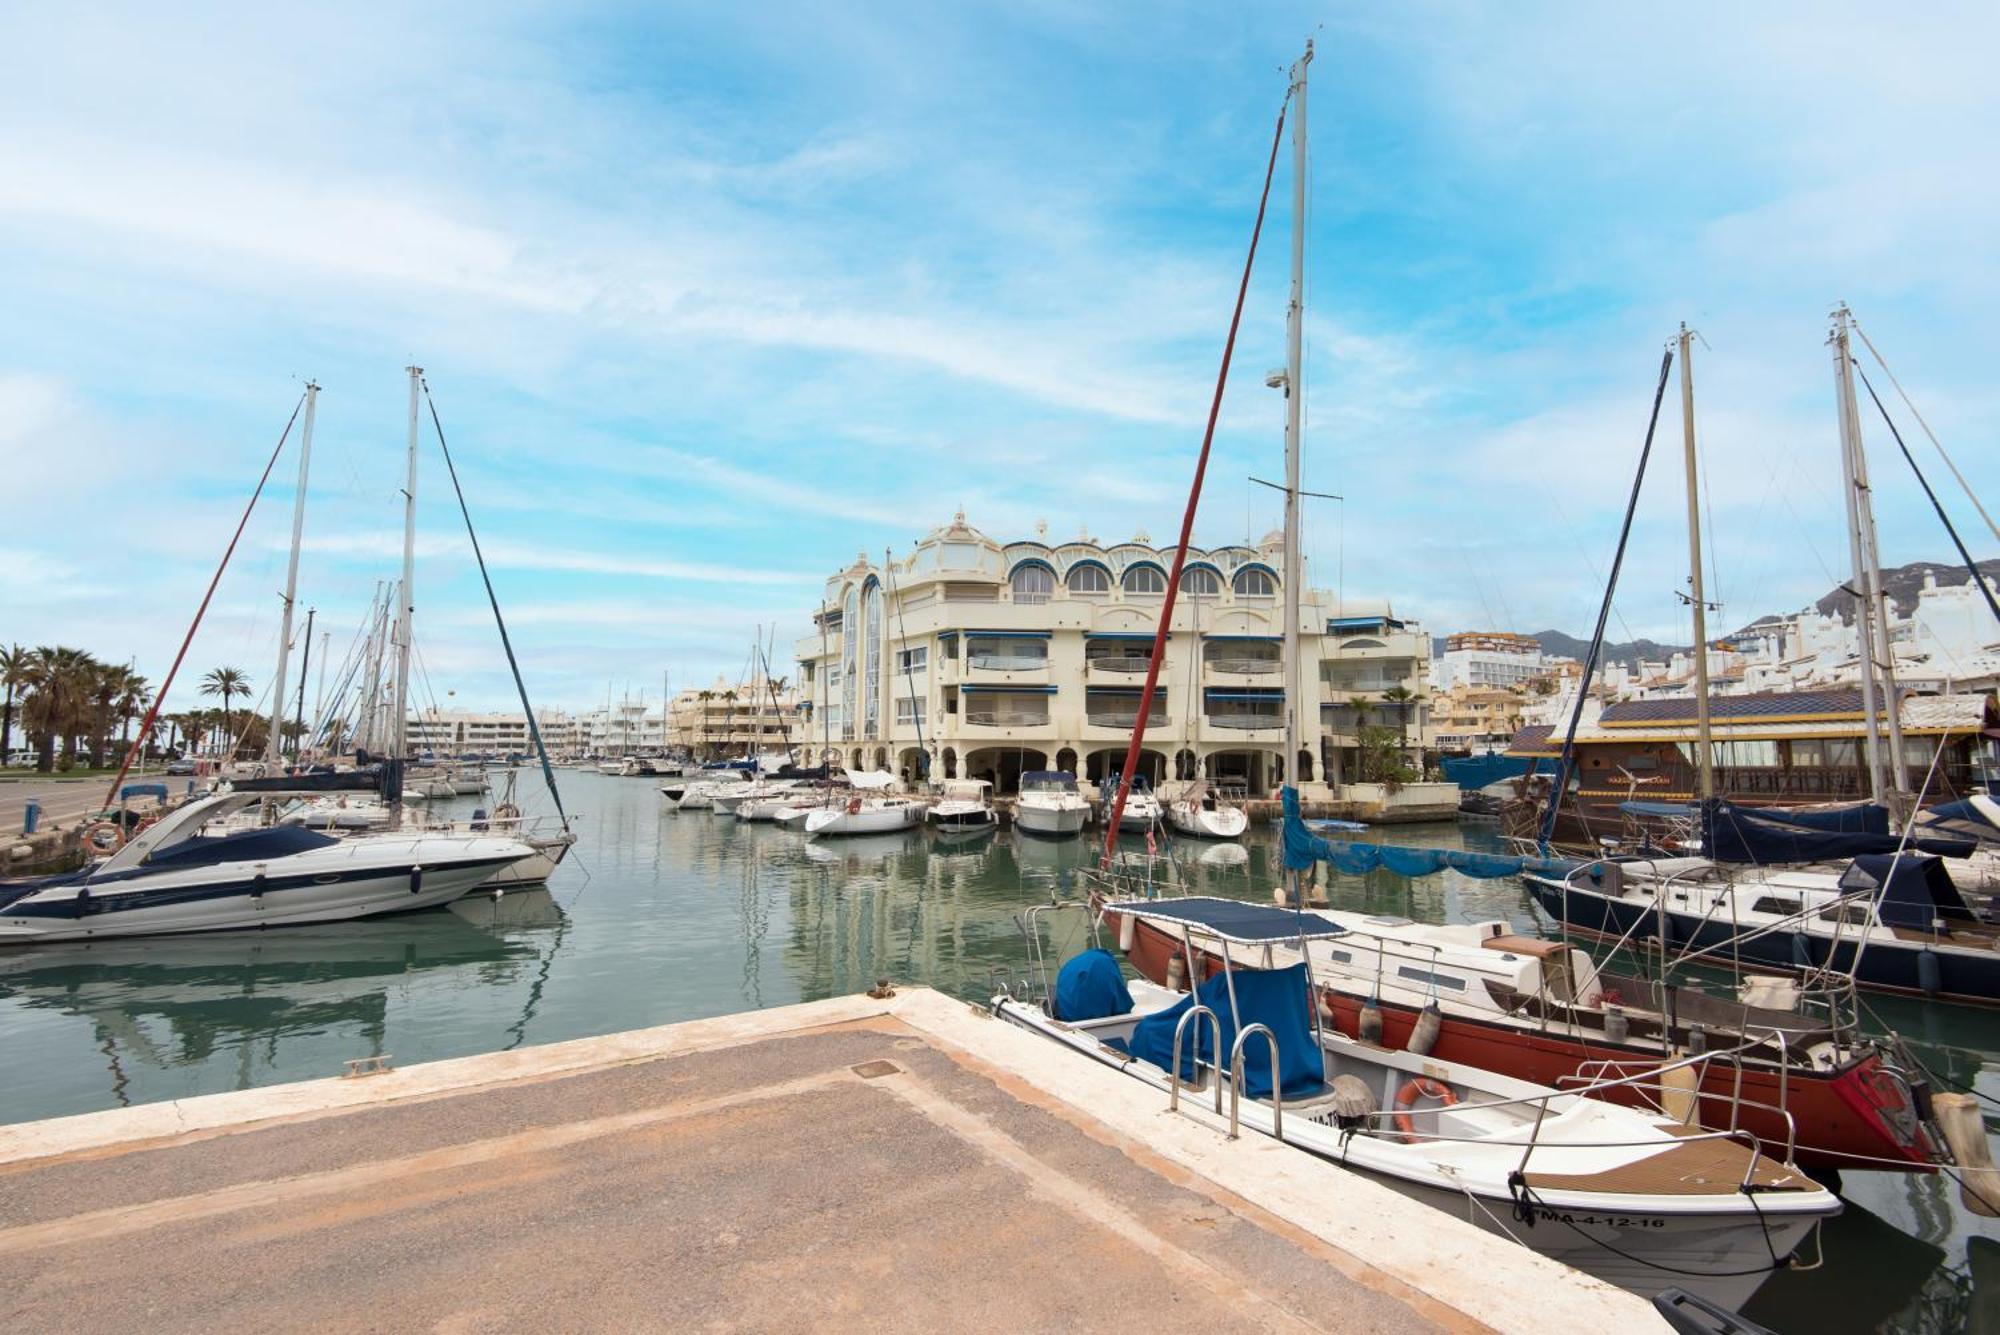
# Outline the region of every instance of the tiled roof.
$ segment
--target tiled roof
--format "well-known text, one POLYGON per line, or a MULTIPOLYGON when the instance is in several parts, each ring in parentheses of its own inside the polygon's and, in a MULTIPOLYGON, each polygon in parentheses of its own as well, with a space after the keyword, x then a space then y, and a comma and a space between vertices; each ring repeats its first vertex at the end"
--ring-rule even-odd
MULTIPOLYGON (((1862 713, 1861 694, 1854 689, 1799 692, 1770 692, 1740 695, 1711 695, 1709 712, 1714 722, 1741 720, 1784 720, 1860 718, 1862 713)), ((1693 723, 1696 717, 1696 701, 1691 697, 1628 701, 1606 706, 1599 721, 1606 728, 1667 723, 1693 723)))
POLYGON ((1561 747, 1553 741, 1554 725, 1530 725, 1522 728, 1517 732, 1507 748, 1507 754, 1518 756, 1558 755, 1561 747))

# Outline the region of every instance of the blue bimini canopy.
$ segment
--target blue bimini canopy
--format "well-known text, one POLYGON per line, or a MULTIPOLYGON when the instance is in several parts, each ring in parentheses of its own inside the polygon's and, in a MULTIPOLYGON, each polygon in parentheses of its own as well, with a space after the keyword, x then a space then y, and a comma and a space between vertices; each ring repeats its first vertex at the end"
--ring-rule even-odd
POLYGON ((1996 807, 1991 798, 1977 797, 1943 804, 1920 811, 1914 819, 1918 828, 1928 834, 1986 842, 2000 841, 2000 808, 1996 807))
MULTIPOLYGON (((1175 1028, 1197 999, 1217 1016, 1222 1059, 1231 1054, 1239 1029, 1259 1022, 1267 1026, 1278 1043, 1279 1086, 1288 1100, 1317 1094, 1324 1082, 1323 1056, 1312 1033, 1310 988, 1304 963, 1277 970, 1232 969, 1203 983, 1196 993, 1136 1023, 1127 1047, 1134 1056, 1167 1070, 1173 1066, 1175 1028)), ((1253 1098, 1269 1097, 1274 1084, 1268 1045, 1254 1036, 1246 1045, 1242 1092, 1253 1098)), ((1181 1078, 1194 1080, 1196 1062, 1212 1066, 1218 1060, 1206 1020, 1198 1019, 1190 1024, 1196 1035, 1182 1041, 1181 1078)))
POLYGON ((1417 877, 1449 870, 1477 879, 1490 879, 1530 873, 1564 877, 1579 864, 1572 860, 1490 854, 1457 849, 1414 847, 1328 840, 1310 831, 1300 818, 1296 790, 1288 786, 1283 791, 1283 849, 1286 868, 1303 871, 1319 861, 1328 862, 1344 874, 1363 875, 1380 868, 1405 877, 1417 877))
POLYGON ((1055 992, 1055 1018, 1073 1023, 1129 1014, 1134 1004, 1117 960, 1106 950, 1091 949, 1082 952, 1065 963, 1059 972, 1055 992))
POLYGON ((1884 925, 1929 931, 1938 920, 1950 925, 1976 923, 1976 917, 1959 893, 1940 857, 1906 852, 1899 855, 1872 854, 1857 856, 1838 882, 1843 891, 1876 890, 1878 897, 1878 911, 1884 925))
POLYGON ((1295 942, 1302 936, 1315 939, 1342 935, 1347 929, 1319 915, 1254 903, 1211 897, 1191 897, 1116 902, 1105 905, 1106 911, 1182 923, 1232 943, 1257 944, 1295 942))

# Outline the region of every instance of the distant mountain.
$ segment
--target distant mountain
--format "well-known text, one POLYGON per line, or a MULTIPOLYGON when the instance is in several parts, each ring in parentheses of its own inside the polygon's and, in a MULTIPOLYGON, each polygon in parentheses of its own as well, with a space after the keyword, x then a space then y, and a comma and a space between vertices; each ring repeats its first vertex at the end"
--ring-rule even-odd
MULTIPOLYGON (((1964 586, 1969 578, 1963 565, 1921 561, 1883 571, 1883 584, 1897 612, 1907 616, 1914 608, 1927 576, 1933 576, 1940 587, 1964 586)), ((1641 637, 1635 640, 1607 644, 1603 656, 1606 662, 1633 664, 1641 660, 1663 661, 1676 652, 1685 652, 1689 646, 1663 644, 1641 637)), ((1588 641, 1551 628, 1532 634, 1545 655, 1583 659, 1588 649, 1588 641)), ((1850 617, 1851 594, 1838 586, 1812 604, 1821 615, 1838 615, 1844 620, 1850 617)), ((1787 619, 1780 614, 1767 614, 1734 632, 1716 637, 1722 639, 1742 637, 1757 629, 1787 619)), ((1980 573, 1990 579, 2000 579, 2000 559, 1978 562, 1980 573)), ((1434 653, 1443 653, 1445 637, 1435 638, 1434 653)))

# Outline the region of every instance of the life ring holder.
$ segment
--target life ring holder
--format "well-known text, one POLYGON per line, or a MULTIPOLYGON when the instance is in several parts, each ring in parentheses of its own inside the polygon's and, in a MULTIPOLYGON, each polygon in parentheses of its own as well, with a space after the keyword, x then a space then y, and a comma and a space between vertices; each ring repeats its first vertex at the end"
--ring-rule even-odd
POLYGON ((1442 1081, 1426 1077, 1416 1077, 1404 1083, 1396 1095, 1393 1122, 1405 1143, 1416 1143, 1420 1138, 1416 1132, 1411 1111, 1419 1099, 1433 1099, 1443 1107, 1455 1106, 1459 1101, 1457 1095, 1442 1081))

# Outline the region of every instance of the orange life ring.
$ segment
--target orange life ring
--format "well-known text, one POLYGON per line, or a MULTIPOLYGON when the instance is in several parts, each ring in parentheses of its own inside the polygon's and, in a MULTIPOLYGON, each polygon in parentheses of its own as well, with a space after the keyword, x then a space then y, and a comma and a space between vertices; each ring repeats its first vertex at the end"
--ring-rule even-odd
POLYGON ((113 853, 123 846, 127 838, 125 830, 117 821, 99 820, 84 828, 80 839, 94 851, 105 854, 113 853), (103 832, 112 836, 110 842, 104 842, 98 837, 103 832))
POLYGON ((858 815, 862 809, 862 799, 857 796, 850 799, 847 805, 847 813, 850 815, 858 815))
POLYGON ((1405 1143, 1414 1143, 1418 1138, 1410 1111, 1421 1097, 1436 1100, 1444 1107, 1455 1106, 1460 1100, 1444 1082, 1424 1077, 1417 1077, 1406 1082, 1399 1091, 1395 1099, 1396 1112, 1392 1118, 1405 1143))

